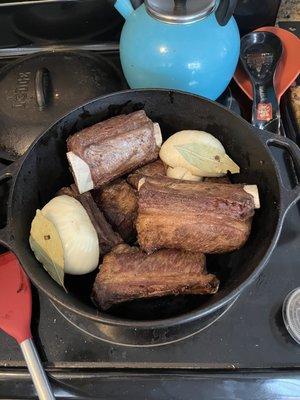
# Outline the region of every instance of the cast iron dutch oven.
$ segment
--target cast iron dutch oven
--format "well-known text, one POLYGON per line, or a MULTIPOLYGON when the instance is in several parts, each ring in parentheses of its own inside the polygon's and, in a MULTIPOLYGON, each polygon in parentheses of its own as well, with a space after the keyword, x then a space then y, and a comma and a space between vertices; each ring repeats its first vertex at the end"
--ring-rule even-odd
POLYGON ((7 168, 0 178, 1 185, 9 185, 10 191, 7 207, 7 219, 5 227, 0 230, 0 242, 9 248, 15 253, 34 284, 48 295, 60 310, 66 310, 67 315, 73 315, 81 329, 91 332, 91 325, 103 340, 129 345, 154 345, 167 343, 191 335, 200 329, 201 322, 228 306, 259 274, 267 262, 277 242, 286 212, 300 197, 300 185, 288 190, 282 183, 281 174, 270 150, 270 146, 277 146, 287 150, 292 158, 295 169, 300 177, 300 150, 295 144, 287 139, 257 130, 242 119, 216 103, 194 95, 174 91, 154 90, 130 90, 101 97, 74 110, 54 124, 38 138, 22 158, 7 168), (66 159, 66 138, 80 129, 121 113, 127 113, 144 108, 150 118, 160 123, 164 138, 177 131, 184 129, 196 129, 208 131, 217 137, 223 144, 229 154, 241 167, 241 173, 235 177, 236 182, 244 182, 258 185, 262 208, 256 212, 250 237, 245 246, 238 251, 208 258, 208 269, 217 273, 221 280, 220 290, 216 295, 204 297, 198 296, 173 298, 131 302, 104 313, 97 310, 88 298, 95 273, 82 277, 67 277, 68 294, 51 279, 34 257, 28 243, 31 222, 35 214, 36 209, 41 207, 53 197, 59 188, 72 182, 66 159))

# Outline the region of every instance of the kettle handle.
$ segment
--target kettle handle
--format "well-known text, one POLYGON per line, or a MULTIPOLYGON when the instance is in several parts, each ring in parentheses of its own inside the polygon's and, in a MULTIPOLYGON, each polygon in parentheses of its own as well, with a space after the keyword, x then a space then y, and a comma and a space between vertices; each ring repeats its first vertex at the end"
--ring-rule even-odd
POLYGON ((234 12, 237 4, 237 0, 220 0, 220 1, 215 14, 219 25, 224 26, 228 23, 234 12))

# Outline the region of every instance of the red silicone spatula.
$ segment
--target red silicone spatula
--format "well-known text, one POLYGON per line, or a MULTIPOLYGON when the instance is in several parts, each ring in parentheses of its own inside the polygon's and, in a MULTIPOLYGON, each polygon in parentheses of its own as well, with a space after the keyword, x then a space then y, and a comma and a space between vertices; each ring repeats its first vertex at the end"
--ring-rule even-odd
POLYGON ((44 371, 33 342, 30 327, 32 304, 30 281, 24 272, 15 256, 11 253, 0 254, 0 328, 15 339, 20 346, 36 389, 39 399, 47 400, 51 400, 55 399, 47 378, 44 371))

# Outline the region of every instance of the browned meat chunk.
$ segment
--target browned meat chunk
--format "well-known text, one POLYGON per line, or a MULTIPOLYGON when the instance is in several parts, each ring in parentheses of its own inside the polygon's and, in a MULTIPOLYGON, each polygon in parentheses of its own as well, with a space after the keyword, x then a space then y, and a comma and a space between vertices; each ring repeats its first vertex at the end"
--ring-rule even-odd
POLYGON ((205 177, 203 181, 203 182, 210 183, 216 183, 225 184, 229 184, 231 183, 229 178, 228 176, 224 176, 222 177, 205 177))
POLYGON ((161 136, 159 125, 152 122, 146 115, 144 111, 138 111, 131 114, 114 117, 87 128, 79 132, 68 138, 67 143, 68 151, 67 155, 78 189, 80 193, 99 187, 141 166, 157 159, 160 145, 161 145, 161 136))
POLYGON ((112 226, 114 230, 118 232, 125 241, 132 241, 136 236, 135 224, 137 213, 137 195, 132 187, 124 180, 119 180, 101 189, 96 190, 93 192, 93 196, 98 206, 103 212, 107 220, 112 226))
POLYGON ((163 162, 159 159, 142 167, 138 169, 128 176, 127 180, 130 185, 137 189, 138 187, 138 183, 141 178, 144 177, 148 176, 149 177, 166 176, 166 168, 163 162))
POLYGON ((59 190, 56 195, 58 196, 63 195, 65 195, 76 198, 79 194, 78 189, 77 191, 76 185, 72 184, 74 185, 72 185, 68 187, 64 187, 59 190))
POLYGON ((94 284, 92 295, 93 300, 101 309, 106 310, 114 304, 140 298, 146 298, 159 297, 167 295, 193 294, 197 295, 204 294, 212 294, 217 292, 219 284, 218 279, 213 275, 207 273, 205 266, 205 256, 200 253, 188 253, 184 251, 165 249, 148 255, 136 248, 131 248, 125 245, 120 245, 113 251, 105 256, 94 284))
POLYGON ((71 185, 70 187, 65 187, 60 190, 56 195, 66 195, 71 196, 77 199, 82 205, 85 209, 97 233, 99 243, 100 255, 103 255, 110 251, 113 247, 123 242, 122 239, 118 233, 114 232, 112 228, 105 218, 103 214, 97 206, 89 192, 80 195, 75 185, 71 185))
POLYGON ((181 181, 160 177, 162 178, 146 178, 139 192, 139 206, 137 222, 138 241, 142 249, 149 253, 161 248, 176 248, 194 252, 213 253, 222 253, 238 249, 244 245, 250 233, 252 217, 254 213, 254 198, 246 192, 240 184, 235 185, 181 181))

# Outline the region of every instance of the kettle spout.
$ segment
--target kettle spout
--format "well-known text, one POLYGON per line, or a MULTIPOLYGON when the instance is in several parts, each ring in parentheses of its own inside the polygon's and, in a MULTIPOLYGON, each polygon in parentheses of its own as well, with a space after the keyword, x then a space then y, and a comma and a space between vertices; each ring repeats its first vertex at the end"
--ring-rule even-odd
POLYGON ((130 1, 131 0, 117 0, 114 5, 114 6, 119 13, 126 19, 127 19, 134 10, 134 9, 130 1))

